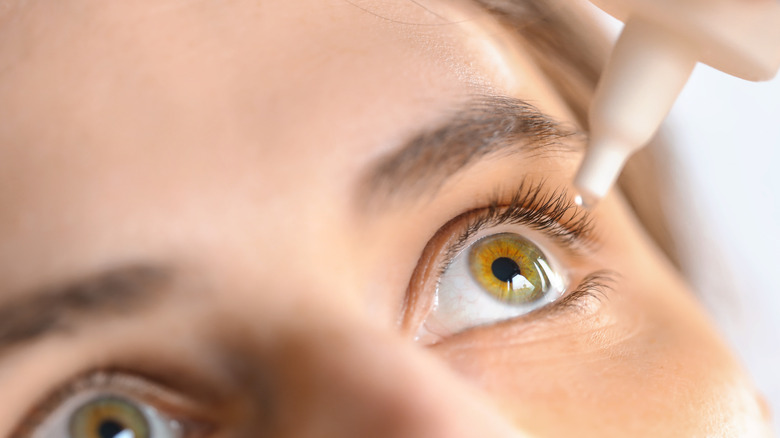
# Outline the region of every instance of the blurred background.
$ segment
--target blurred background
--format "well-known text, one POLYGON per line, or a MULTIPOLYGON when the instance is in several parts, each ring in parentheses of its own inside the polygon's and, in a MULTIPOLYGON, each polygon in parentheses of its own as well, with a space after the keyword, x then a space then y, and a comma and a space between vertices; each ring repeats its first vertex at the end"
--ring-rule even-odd
POLYGON ((675 148, 670 155, 674 191, 667 208, 673 219, 672 225, 684 265, 697 292, 734 348, 738 351, 762 390, 773 405, 776 428, 780 429, 778 418, 780 411, 780 251, 780 77, 765 83, 752 83, 733 78, 700 64, 671 112, 666 132, 675 148))
MULTIPOLYGON (((671 113, 662 131, 671 147, 662 163, 668 172, 663 202, 682 265, 696 292, 715 320, 721 331, 739 355, 772 406, 776 431, 780 437, 780 287, 780 76, 769 82, 753 83, 732 77, 699 63, 671 113)), ((596 8, 591 7, 612 37, 616 39, 623 24, 596 8)))

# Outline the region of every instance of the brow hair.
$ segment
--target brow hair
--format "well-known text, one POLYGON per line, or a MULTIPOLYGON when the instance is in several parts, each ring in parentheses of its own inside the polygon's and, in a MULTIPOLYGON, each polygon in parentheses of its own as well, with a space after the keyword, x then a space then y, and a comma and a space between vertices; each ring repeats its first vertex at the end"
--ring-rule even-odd
POLYGON ((492 95, 482 95, 471 98, 460 110, 456 111, 444 122, 411 136, 402 147, 383 157, 370 169, 360 186, 362 191, 359 198, 370 205, 388 201, 394 201, 403 196, 417 197, 423 192, 435 192, 453 175, 479 160, 489 156, 522 152, 530 156, 560 152, 572 152, 578 149, 575 142, 561 141, 579 133, 574 128, 561 125, 551 117, 544 114, 528 102, 512 97, 492 95))
POLYGON ((138 311, 141 305, 152 301, 153 293, 169 280, 171 274, 167 269, 143 265, 133 265, 110 270, 93 277, 60 285, 55 285, 19 294, 18 298, 0 304, 0 357, 3 351, 15 345, 56 332, 70 332, 75 326, 74 321, 82 316, 109 315, 125 314, 138 311))

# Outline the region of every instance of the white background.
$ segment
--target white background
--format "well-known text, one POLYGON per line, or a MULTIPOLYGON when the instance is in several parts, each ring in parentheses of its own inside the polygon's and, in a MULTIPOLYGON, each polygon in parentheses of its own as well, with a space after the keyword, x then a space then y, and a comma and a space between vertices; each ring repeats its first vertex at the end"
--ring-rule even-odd
POLYGON ((677 196, 670 196, 670 212, 674 213, 675 236, 681 248, 689 248, 683 256, 691 268, 690 278, 702 300, 715 317, 723 332, 751 371, 759 387, 772 403, 776 419, 780 411, 780 259, 780 78, 764 83, 751 83, 730 77, 711 68, 699 65, 672 111, 668 124, 674 146, 670 158, 677 169, 673 181, 677 196))
MULTIPOLYGON (((671 144, 666 164, 671 170, 665 208, 671 219, 672 231, 695 291, 712 315, 727 340, 738 353, 772 407, 776 430, 780 432, 780 302, 780 76, 769 82, 754 83, 731 77, 700 63, 675 105, 664 128, 671 144)), ((622 24, 594 8, 605 23, 610 33, 616 37, 622 24)))

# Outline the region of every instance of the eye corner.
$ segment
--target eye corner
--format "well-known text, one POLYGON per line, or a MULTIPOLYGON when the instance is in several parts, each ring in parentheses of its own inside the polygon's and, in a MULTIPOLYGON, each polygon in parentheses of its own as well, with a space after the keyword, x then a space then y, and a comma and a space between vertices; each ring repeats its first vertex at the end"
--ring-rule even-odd
POLYGON ((586 314, 593 313, 599 309, 604 302, 610 300, 611 294, 620 278, 620 274, 615 271, 606 269, 596 271, 587 275, 578 282, 576 288, 565 294, 559 301, 552 303, 549 310, 553 313, 564 310, 578 310, 580 314, 586 314))

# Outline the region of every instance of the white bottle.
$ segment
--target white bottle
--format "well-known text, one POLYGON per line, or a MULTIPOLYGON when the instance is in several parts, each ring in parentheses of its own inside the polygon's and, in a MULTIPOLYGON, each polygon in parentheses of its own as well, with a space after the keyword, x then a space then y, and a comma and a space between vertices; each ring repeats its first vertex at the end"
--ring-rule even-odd
POLYGON ((590 133, 589 146, 574 183, 579 192, 576 202, 591 208, 605 195, 614 183, 628 157, 647 143, 657 131, 689 77, 697 60, 731 75, 753 81, 770 80, 780 68, 780 0, 591 0, 595 5, 626 23, 598 85, 589 113, 590 133))

